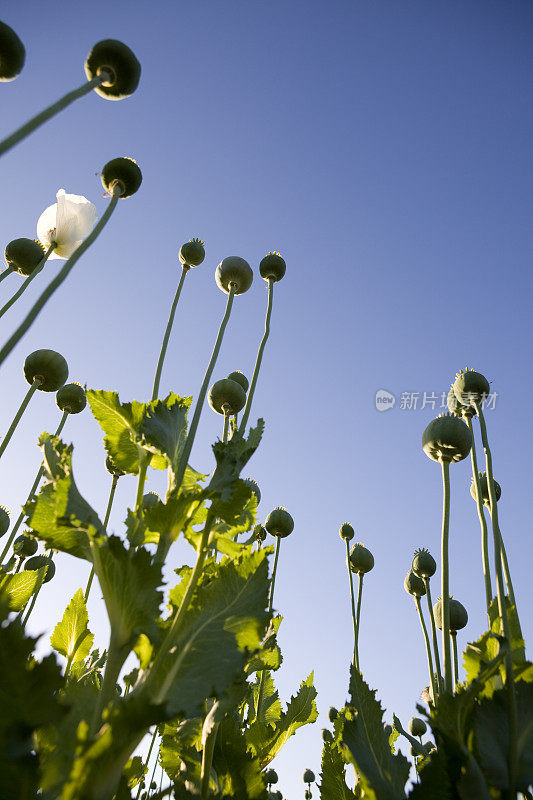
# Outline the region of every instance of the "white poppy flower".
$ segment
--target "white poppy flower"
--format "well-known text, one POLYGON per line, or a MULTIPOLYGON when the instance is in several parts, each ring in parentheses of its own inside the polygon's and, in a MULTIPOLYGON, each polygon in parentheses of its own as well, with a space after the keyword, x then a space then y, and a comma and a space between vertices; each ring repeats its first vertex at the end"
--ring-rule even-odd
POLYGON ((37 236, 47 251, 54 241, 57 246, 49 257, 68 259, 92 230, 97 220, 96 206, 82 196, 66 193, 64 189, 60 189, 57 193, 57 203, 47 208, 41 215, 37 224, 37 236))

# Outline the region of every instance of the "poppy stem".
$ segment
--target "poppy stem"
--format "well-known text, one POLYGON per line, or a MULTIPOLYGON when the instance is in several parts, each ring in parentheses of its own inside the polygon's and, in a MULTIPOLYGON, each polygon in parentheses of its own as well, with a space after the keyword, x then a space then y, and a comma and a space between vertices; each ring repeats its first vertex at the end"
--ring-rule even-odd
POLYGON ((263 355, 270 331, 270 323, 272 311, 273 300, 274 282, 274 278, 268 278, 268 299, 264 333, 259 347, 247 397, 246 403, 241 420, 239 428, 239 433, 244 434, 247 422, 250 414, 252 402, 257 382, 263 355))
POLYGON ((442 644, 444 663, 444 687, 446 692, 452 692, 452 663, 449 630, 450 632, 449 581, 449 533, 450 499, 449 462, 441 459, 443 483, 443 507, 441 549, 441 576, 442 630, 442 644))
POLYGON ((175 314, 186 275, 190 268, 183 264, 182 271, 170 312, 157 365, 154 381, 152 396, 152 402, 158 398, 160 381, 165 357, 172 328, 175 314))
POLYGON ((7 432, 0 445, 0 458, 4 453, 15 430, 22 416, 32 397, 42 383, 41 378, 35 378, 24 398, 7 432))
POLYGON ((359 636, 362 595, 364 573, 359 571, 358 576, 359 578, 357 604, 356 621, 356 628, 354 650, 354 663, 356 668, 360 671, 359 660, 358 642, 359 636))
POLYGON ((429 673, 433 696, 433 701, 436 705, 438 693, 433 665, 430 642, 426 625, 423 615, 420 597, 415 595, 414 598, 420 621, 423 632, 426 648, 429 673))
POLYGON ((23 293, 36 276, 41 272, 44 267, 47 260, 57 245, 52 243, 39 263, 32 272, 21 285, 19 288, 5 304, 0 310, 0 318, 2 317, 23 293))
POLYGON ((15 271, 14 267, 12 267, 8 266, 0 275, 0 283, 11 274, 15 271))
POLYGON ((95 88, 107 80, 109 76, 106 72, 103 72, 76 89, 69 92, 57 101, 36 115, 10 135, 0 142, 0 156, 4 154, 43 124, 77 99, 89 93, 95 88))
POLYGON ((471 458, 473 477, 476 489, 476 501, 478 516, 480 521, 482 536, 482 558, 485 587, 487 615, 489 620, 489 629, 491 624, 490 617, 490 607, 492 600, 492 589, 490 573, 490 566, 488 550, 488 532, 487 525, 483 509, 483 501, 481 492, 473 428, 471 416, 467 414, 464 418, 472 436, 471 458))
MULTIPOLYGON (((113 476, 105 517, 103 524, 104 530, 106 530, 110 515, 118 480, 120 476, 115 474, 113 476)), ((94 564, 93 563, 84 595, 84 602, 87 603, 91 587, 95 572, 94 564)))
POLYGON ((458 662, 457 639, 457 631, 451 629, 450 633, 452 644, 453 653, 454 671, 454 691, 459 683, 458 676, 459 671, 458 662))
POLYGON ((350 561, 349 542, 347 538, 346 540, 347 566, 349 578, 351 601, 352 617, 354 637, 354 665, 355 663, 355 651, 357 636, 356 614, 355 609, 355 602, 354 593, 352 572, 350 566, 350 561))
POLYGON ((432 636, 436 670, 437 676, 437 680, 439 692, 442 691, 442 677, 437 635, 430 588, 430 581, 429 577, 425 577, 424 580, 430 619, 432 631, 432 636))

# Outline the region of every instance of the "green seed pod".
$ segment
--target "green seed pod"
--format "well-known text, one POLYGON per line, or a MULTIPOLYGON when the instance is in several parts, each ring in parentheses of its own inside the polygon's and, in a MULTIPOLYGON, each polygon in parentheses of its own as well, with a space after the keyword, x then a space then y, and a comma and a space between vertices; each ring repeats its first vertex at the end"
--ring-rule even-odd
POLYGON ((305 792, 305 800, 311 800, 312 796, 311 790, 310 789, 306 789, 305 792))
POLYGON ((423 596, 427 593, 423 579, 417 575, 411 570, 406 576, 404 580, 404 587, 406 591, 413 596, 418 598, 423 596))
POLYGON ((459 462, 469 455, 472 444, 472 437, 467 425, 460 419, 449 414, 444 414, 431 421, 422 434, 422 447, 427 456, 436 461, 459 462))
POLYGON ((142 173, 136 162, 132 159, 128 157, 117 157, 106 163, 102 171, 101 181, 104 188, 111 196, 116 185, 120 190, 122 199, 129 197, 137 192, 142 182, 142 173))
POLYGON ((240 371, 234 371, 225 377, 236 382, 243 388, 244 392, 248 392, 249 382, 245 375, 240 371))
POLYGON ((4 257, 8 266, 20 274, 26 276, 31 275, 34 270, 41 262, 45 254, 43 247, 39 241, 32 239, 24 238, 20 238, 11 241, 7 245, 4 252, 4 257))
POLYGON ((312 770, 310 769, 306 769, 303 774, 303 782, 306 783, 311 783, 315 782, 315 776, 312 770))
POLYGON ((276 537, 284 538, 290 535, 294 528, 294 522, 292 517, 286 509, 282 507, 277 507, 269 514, 265 522, 265 527, 268 533, 276 537))
POLYGON ((284 277, 286 269, 286 263, 279 253, 274 251, 275 252, 269 252, 261 261, 259 266, 261 276, 266 280, 272 279, 275 283, 284 277))
POLYGON ((261 499, 261 493, 258 484, 253 479, 247 478, 248 479, 243 479, 244 483, 248 486, 255 495, 257 499, 257 504, 259 504, 261 499))
POLYGON ((192 238, 181 246, 178 257, 181 263, 185 266, 191 268, 198 266, 202 263, 205 257, 205 250, 203 241, 198 238, 192 238))
POLYGON ((64 357, 54 350, 44 349, 40 349, 35 351, 28 355, 24 363, 24 375, 28 383, 32 384, 37 377, 41 380, 39 391, 56 392, 60 387, 64 385, 68 377, 68 366, 64 357))
POLYGON ((345 522, 341 526, 339 530, 339 534, 341 539, 347 542, 354 538, 354 529, 349 523, 345 522))
POLYGON ((460 370, 453 384, 454 393, 459 402, 468 407, 472 406, 474 401, 480 403, 487 397, 490 392, 490 386, 486 378, 481 374, 466 367, 466 370, 460 370))
POLYGON ((7 24, 0 22, 0 81, 7 82, 14 80, 21 72, 25 62, 25 48, 18 36, 7 24))
POLYGON ((424 735, 427 730, 427 726, 425 722, 421 719, 416 717, 412 717, 409 721, 408 725, 408 729, 409 733, 413 736, 420 737, 424 735))
POLYGON ((106 458, 105 465, 108 472, 113 475, 117 477, 124 476, 125 472, 115 466, 109 454, 106 458))
POLYGON ((261 542, 265 541, 267 535, 267 531, 266 530, 262 525, 258 524, 254 527, 254 528, 253 532, 256 539, 261 542))
POLYGON ((266 783, 269 785, 276 784, 278 781, 278 776, 276 772, 272 769, 268 769, 264 774, 264 778, 266 783))
POLYGON ((339 712, 338 711, 335 707, 330 707, 328 714, 329 719, 332 724, 338 716, 339 712))
POLYGON ((412 564, 412 571, 421 578, 430 578, 435 574, 437 566, 435 560, 427 549, 421 548, 416 550, 414 556, 412 564))
POLYGON ((16 555, 24 557, 33 556, 36 552, 38 548, 38 544, 35 538, 29 535, 26 532, 15 539, 13 546, 13 550, 16 555))
POLYGON ((144 493, 143 498, 142 505, 144 509, 148 509, 154 507, 159 501, 159 496, 154 492, 149 492, 145 494, 144 493))
POLYGON ((93 89, 97 94, 109 100, 119 100, 130 96, 137 88, 141 73, 141 65, 130 48, 120 41, 113 39, 106 39, 95 44, 88 55, 85 64, 86 77, 90 80, 105 71, 110 74, 110 80, 103 83, 93 89))
MULTIPOLYGON (((450 631, 457 631, 463 629, 466 625, 468 621, 468 615, 464 606, 458 601, 450 597, 449 605, 450 617, 450 631)), ((434 605, 433 609, 436 627, 442 630, 442 604, 440 598, 434 605)))
POLYGON ((42 555, 38 555, 28 559, 24 566, 24 570, 36 570, 47 566, 48 568, 43 583, 47 583, 54 577, 55 571, 55 565, 50 558, 42 555))
MULTIPOLYGON (((486 472, 479 473, 479 479, 482 502, 485 506, 490 507, 490 499, 488 483, 486 472)), ((470 491, 472 497, 477 503, 477 493, 475 480, 472 477, 472 481, 470 491)), ((494 485, 496 500, 499 501, 501 494, 501 486, 494 479, 494 485)))
POLYGON ((215 382, 209 389, 208 400, 210 406, 216 413, 223 414, 236 414, 243 408, 246 402, 246 394, 241 385, 233 380, 226 378, 215 382))
POLYGON ((4 535, 8 530, 10 526, 10 519, 9 512, 2 506, 0 506, 0 537, 4 535))
POLYGON ((372 570, 374 566, 374 558, 371 552, 361 543, 355 543, 351 549, 349 558, 351 571, 360 574, 364 574, 372 570))
POLYGON ((234 284, 234 294, 241 294, 247 291, 251 286, 253 279, 253 273, 249 264, 243 259, 237 256, 232 256, 224 259, 220 262, 216 269, 215 275, 216 283, 221 290, 229 294, 230 290, 230 284, 234 284))
POLYGON ((57 392, 56 397, 56 404, 61 411, 71 414, 77 414, 84 410, 87 403, 86 394, 82 386, 77 383, 64 384, 57 392))
POLYGON ((447 396, 447 406, 450 413, 460 418, 466 416, 471 418, 475 416, 477 412, 474 407, 464 405, 456 398, 453 386, 452 384, 447 396))

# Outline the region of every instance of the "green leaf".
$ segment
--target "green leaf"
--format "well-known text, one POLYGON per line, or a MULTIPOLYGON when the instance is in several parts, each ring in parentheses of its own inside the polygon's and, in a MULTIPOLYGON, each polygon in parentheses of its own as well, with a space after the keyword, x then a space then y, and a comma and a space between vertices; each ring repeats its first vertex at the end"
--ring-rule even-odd
POLYGON ((90 653, 94 637, 88 627, 88 616, 82 588, 80 588, 75 594, 66 609, 62 619, 56 626, 51 638, 51 644, 54 649, 70 661, 77 662, 85 659, 90 653))
POLYGON ((89 389, 86 394, 89 405, 94 416, 105 434, 104 444, 115 465, 126 473, 137 474, 139 470, 139 461, 146 459, 147 451, 141 445, 139 440, 142 423, 149 404, 134 401, 130 403, 121 403, 117 392, 89 389))
POLYGON ((72 445, 66 446, 60 439, 44 434, 42 438, 42 446, 50 471, 49 476, 50 482, 44 485, 38 496, 25 506, 24 510, 28 517, 28 523, 35 533, 51 547, 92 562, 89 532, 102 532, 102 525, 97 515, 78 491, 72 471, 72 445), (50 458, 54 455, 53 464, 50 458))
POLYGON ((213 765, 221 790, 221 795, 236 800, 266 800, 267 795, 266 788, 259 761, 247 750, 246 741, 235 716, 228 716, 221 721, 217 737, 213 757, 213 765))
POLYGON ((133 788, 139 784, 148 771, 148 766, 144 764, 142 758, 139 756, 134 756, 133 758, 129 759, 124 768, 123 774, 129 788, 133 788))
POLYGON ((248 663, 246 669, 247 674, 250 675, 254 672, 264 669, 271 670, 276 670, 280 667, 283 660, 281 650, 277 642, 277 634, 283 617, 280 614, 271 619, 260 650, 248 663))
POLYGON ((452 792, 449 776, 446 767, 446 759, 443 751, 433 750, 429 758, 424 760, 424 765, 419 771, 419 783, 414 784, 412 789, 408 796, 410 800, 441 800, 451 800, 455 796, 452 792))
POLYGON ((235 434, 230 441, 225 443, 218 441, 212 447, 216 462, 216 466, 207 489, 215 498, 219 498, 224 503, 230 501, 233 493, 233 484, 239 476, 241 471, 256 450, 260 442, 264 428, 264 421, 260 418, 256 428, 251 428, 246 439, 239 434, 235 434))
POLYGON ((45 577, 46 567, 43 567, 38 570, 24 570, 16 574, 5 574, 0 568, 0 591, 5 592, 6 597, 10 609, 14 611, 19 611, 24 607, 31 597, 36 587, 41 585, 42 581, 45 577))
POLYGON ((354 800, 361 797, 361 795, 358 785, 353 792, 347 785, 345 778, 345 762, 335 742, 324 741, 323 745, 322 756, 320 782, 320 796, 321 800, 354 800))
POLYGON ((268 619, 266 610, 269 584, 266 553, 248 551, 234 562, 224 558, 220 564, 213 564, 213 576, 209 581, 200 583, 197 587, 176 638, 172 653, 163 658, 152 695, 157 702, 167 699, 167 714, 174 716, 182 714, 187 717, 197 716, 201 711, 206 697, 215 696, 220 698, 242 674, 248 658, 259 648, 268 619))
POLYGON ((139 430, 140 439, 144 447, 152 453, 161 456, 166 459, 172 473, 172 489, 174 485, 174 479, 187 434, 187 413, 192 401, 192 397, 182 398, 171 392, 165 399, 155 401, 146 408, 139 430))
POLYGON ((344 723, 343 740, 351 755, 353 763, 359 772, 361 785, 366 797, 378 800, 398 800, 405 795, 404 788, 409 775, 410 763, 401 753, 393 754, 390 747, 389 738, 383 723, 383 710, 375 695, 377 690, 370 690, 357 669, 352 666, 350 686, 351 703, 354 708, 353 719, 346 719, 344 723))
MULTIPOLYGON (((160 501, 154 506, 144 511, 145 535, 145 542, 158 542, 161 534, 168 536, 170 541, 175 541, 183 531, 187 536, 190 526, 201 523, 205 517, 205 509, 203 505, 204 493, 198 489, 192 492, 180 492, 179 496, 170 497, 166 503, 160 501)), ((199 539, 202 534, 197 534, 199 539)))

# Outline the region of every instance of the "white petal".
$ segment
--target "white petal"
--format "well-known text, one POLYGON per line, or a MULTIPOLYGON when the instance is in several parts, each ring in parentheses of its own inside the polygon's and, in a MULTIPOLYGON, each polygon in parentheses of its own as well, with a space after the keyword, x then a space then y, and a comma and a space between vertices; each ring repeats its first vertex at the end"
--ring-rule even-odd
POLYGON ((57 242, 57 246, 52 257, 68 258, 92 230, 97 220, 97 215, 95 206, 83 196, 68 194, 61 188, 57 193, 57 204, 55 241, 57 242))
MULTIPOLYGON (((55 236, 57 209, 57 204, 54 204, 45 209, 45 210, 41 215, 37 223, 37 237, 45 248, 48 249, 51 243, 51 241, 55 236)), ((63 257, 53 251, 49 258, 58 258, 63 257)))

